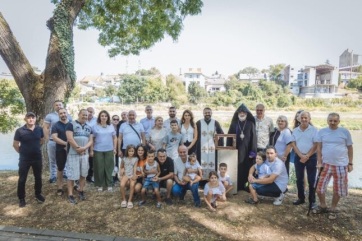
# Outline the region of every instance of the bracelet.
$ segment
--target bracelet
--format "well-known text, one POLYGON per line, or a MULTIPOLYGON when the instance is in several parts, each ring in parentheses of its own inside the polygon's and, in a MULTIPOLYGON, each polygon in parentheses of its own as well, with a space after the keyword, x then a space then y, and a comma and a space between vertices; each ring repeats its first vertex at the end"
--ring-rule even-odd
POLYGON ((353 166, 353 163, 349 163, 347 164, 353 166))

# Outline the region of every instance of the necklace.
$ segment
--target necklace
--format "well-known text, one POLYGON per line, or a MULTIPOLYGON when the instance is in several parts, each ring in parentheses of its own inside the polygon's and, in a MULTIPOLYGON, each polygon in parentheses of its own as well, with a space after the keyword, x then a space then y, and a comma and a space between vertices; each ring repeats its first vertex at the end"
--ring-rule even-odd
POLYGON ((241 131, 240 137, 242 141, 243 140, 245 136, 244 137, 244 132, 243 134, 246 124, 247 120, 246 119, 243 127, 241 130, 240 122, 238 122, 238 125, 241 131))

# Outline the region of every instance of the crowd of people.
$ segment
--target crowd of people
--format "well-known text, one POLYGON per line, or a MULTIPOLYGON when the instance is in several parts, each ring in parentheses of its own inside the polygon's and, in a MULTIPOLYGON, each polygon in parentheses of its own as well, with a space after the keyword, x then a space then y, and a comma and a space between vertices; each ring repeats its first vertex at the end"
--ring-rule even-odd
POLYGON ((294 163, 297 181, 298 198, 292 205, 300 205, 306 202, 305 185, 305 175, 309 188, 308 202, 314 213, 328 213, 331 219, 336 218, 338 199, 348 194, 348 181, 347 174, 353 170, 353 152, 351 135, 347 129, 339 127, 340 117, 338 113, 330 113, 327 118, 328 127, 318 130, 311 122, 311 114, 306 111, 298 111, 294 119, 294 125, 291 131, 286 116, 280 115, 277 119, 275 128, 272 118, 265 116, 265 107, 262 103, 256 106, 256 116, 243 104, 239 106, 232 117, 228 134, 235 134, 237 153, 237 182, 233 184, 227 172, 227 162, 217 159, 216 146, 233 145, 231 137, 224 143, 222 138, 215 146, 214 138, 215 134, 224 134, 219 122, 212 118, 212 110, 208 107, 204 108, 202 119, 195 121, 191 110, 184 110, 181 119, 177 118, 177 109, 171 106, 168 111, 169 118, 164 121, 161 116, 154 117, 152 105, 145 106, 146 117, 138 121, 135 109, 112 116, 105 110, 100 111, 96 118, 94 107, 80 110, 75 120, 68 114, 61 101, 54 101, 54 111, 46 116, 42 128, 36 125, 36 115, 29 111, 25 116, 25 125, 16 130, 13 147, 20 154, 19 165, 18 198, 20 207, 26 206, 25 195, 25 184, 29 169, 32 168, 35 178, 35 197, 40 204, 46 200, 41 192, 42 188, 42 164, 41 145, 46 142, 49 162, 49 182, 57 185, 56 193, 60 196, 64 195, 63 180, 67 181, 67 199, 71 205, 86 199, 85 189, 86 183, 93 183, 99 193, 105 190, 111 192, 119 181, 122 208, 133 208, 133 198, 136 193, 140 194, 139 206, 146 204, 146 193, 151 191, 156 199, 156 207, 160 209, 163 200, 168 206, 173 204, 172 197, 183 200, 187 190, 191 190, 195 207, 201 207, 199 192, 200 181, 204 187, 204 200, 210 211, 216 211, 217 201, 226 201, 226 195, 235 185, 237 190, 245 190, 250 192, 250 198, 245 201, 250 204, 258 204, 260 196, 275 197, 274 205, 282 205, 289 179, 290 163, 294 163), (333 179, 333 197, 331 207, 327 208, 325 193, 331 176, 333 179), (166 189, 165 199, 161 199, 160 188, 166 189), (316 191, 321 205, 316 205, 316 191), (317 171, 320 178, 316 186, 317 171))

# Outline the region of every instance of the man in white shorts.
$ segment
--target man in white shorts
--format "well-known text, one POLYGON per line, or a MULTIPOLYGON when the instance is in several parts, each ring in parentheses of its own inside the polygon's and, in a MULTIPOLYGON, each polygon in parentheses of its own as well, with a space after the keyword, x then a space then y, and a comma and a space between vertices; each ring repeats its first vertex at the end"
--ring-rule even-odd
POLYGON ((88 159, 89 157, 89 149, 93 141, 93 137, 91 127, 86 123, 88 114, 88 111, 85 109, 80 109, 78 116, 78 120, 72 122, 67 126, 66 130, 66 134, 69 145, 68 148, 68 154, 66 166, 68 171, 68 182, 67 180, 68 188, 68 199, 71 204, 75 204, 77 203, 73 195, 73 188, 75 180, 79 180, 79 186, 78 191, 80 200, 85 200, 84 188, 85 184, 86 177, 88 173, 89 165, 88 159))

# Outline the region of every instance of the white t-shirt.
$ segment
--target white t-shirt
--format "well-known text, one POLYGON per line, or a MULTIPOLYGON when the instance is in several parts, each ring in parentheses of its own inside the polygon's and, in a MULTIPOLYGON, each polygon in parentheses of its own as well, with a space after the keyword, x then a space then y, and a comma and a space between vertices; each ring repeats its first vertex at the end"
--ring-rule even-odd
POLYGON ((289 178, 288 175, 284 162, 282 161, 278 158, 275 158, 277 159, 273 162, 265 161, 265 165, 266 163, 269 167, 271 172, 271 174, 275 174, 278 175, 274 182, 279 188, 282 192, 286 192, 284 191, 286 190, 289 178))
POLYGON ((221 175, 219 171, 218 173, 218 177, 221 182, 223 182, 227 181, 229 186, 233 185, 230 177, 228 174, 224 174, 226 175, 223 177, 221 175))
POLYGON ((313 146, 313 144, 317 141, 315 140, 318 132, 317 128, 311 125, 309 125, 303 132, 300 128, 300 126, 294 129, 292 135, 296 145, 299 150, 302 154, 306 154, 313 146))
POLYGON ((209 187, 209 183, 205 184, 204 191, 204 196, 207 196, 210 190, 211 191, 212 191, 213 196, 212 197, 211 202, 214 202, 216 199, 217 198, 216 195, 221 195, 225 192, 225 188, 223 184, 219 181, 219 185, 216 187, 209 187))
POLYGON ((285 129, 281 131, 279 136, 277 140, 276 141, 275 146, 277 153, 277 154, 279 158, 283 156, 284 156, 285 148, 286 150, 287 145, 293 141, 293 137, 291 131, 287 128, 285 128, 285 129))
POLYGON ((111 125, 107 125, 106 127, 102 127, 102 126, 97 124, 92 127, 92 130, 94 138, 94 151, 103 152, 111 151, 115 148, 113 145, 113 137, 116 136, 116 132, 113 126, 111 125))
POLYGON ((348 155, 348 151, 347 146, 351 146, 353 144, 351 136, 349 131, 345 128, 339 127, 335 130, 333 130, 328 127, 320 130, 315 141, 322 144, 322 159, 323 163, 326 163, 337 166, 347 166, 349 161, 348 155))
MULTIPOLYGON (((188 161, 187 161, 185 166, 187 171, 187 169, 198 170, 200 168, 201 170, 201 166, 197 160, 192 166, 191 163, 188 161)), ((185 173, 192 179, 190 180, 194 180, 195 178, 198 174, 196 173, 185 173)))

